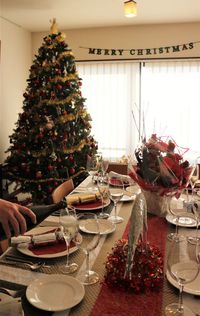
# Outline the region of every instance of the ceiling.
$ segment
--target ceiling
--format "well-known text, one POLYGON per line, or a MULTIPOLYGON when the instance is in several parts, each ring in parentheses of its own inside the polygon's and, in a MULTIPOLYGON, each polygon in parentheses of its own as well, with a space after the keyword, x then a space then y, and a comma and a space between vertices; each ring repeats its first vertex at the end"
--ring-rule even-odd
POLYGON ((83 28, 118 26, 165 23, 177 23, 200 22, 200 0, 137 0, 138 10, 138 15, 134 18, 126 18, 123 14, 123 6, 124 0, 0 0, 1 17, 26 29, 32 32, 44 31, 48 31, 50 26, 50 21, 52 18, 56 18, 60 30, 83 28))

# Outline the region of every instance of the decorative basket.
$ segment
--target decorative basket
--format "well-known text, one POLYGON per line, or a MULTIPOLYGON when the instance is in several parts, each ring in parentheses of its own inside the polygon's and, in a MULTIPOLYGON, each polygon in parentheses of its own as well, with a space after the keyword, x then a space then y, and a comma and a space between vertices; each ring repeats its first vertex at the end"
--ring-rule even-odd
POLYGON ((147 207, 147 212, 161 217, 165 217, 167 214, 169 210, 169 207, 170 201, 172 197, 170 196, 165 196, 167 195, 161 196, 158 192, 154 192, 142 190, 142 192, 145 198, 147 207))

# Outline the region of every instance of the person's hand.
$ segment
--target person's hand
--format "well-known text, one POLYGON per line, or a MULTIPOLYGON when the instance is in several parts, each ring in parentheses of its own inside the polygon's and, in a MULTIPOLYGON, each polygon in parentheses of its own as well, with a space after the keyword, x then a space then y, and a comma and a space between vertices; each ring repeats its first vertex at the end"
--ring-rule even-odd
POLYGON ((14 235, 17 236, 20 234, 24 234, 26 232, 27 228, 26 221, 23 215, 24 214, 25 214, 30 217, 33 223, 36 223, 36 217, 34 213, 28 208, 5 200, 0 199, 0 223, 1 223, 4 230, 7 238, 9 239, 11 236, 10 226, 12 226, 13 227, 14 235))

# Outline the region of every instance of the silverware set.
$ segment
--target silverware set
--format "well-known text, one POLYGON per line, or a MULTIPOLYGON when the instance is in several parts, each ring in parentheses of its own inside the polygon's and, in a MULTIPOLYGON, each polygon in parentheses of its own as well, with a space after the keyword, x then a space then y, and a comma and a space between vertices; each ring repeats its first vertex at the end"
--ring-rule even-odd
POLYGON ((50 266, 45 264, 45 262, 33 262, 28 259, 20 258, 16 256, 12 255, 5 255, 3 258, 3 263, 7 263, 9 265, 22 264, 30 268, 31 271, 36 271, 42 268, 42 267, 49 268, 50 268, 50 266))

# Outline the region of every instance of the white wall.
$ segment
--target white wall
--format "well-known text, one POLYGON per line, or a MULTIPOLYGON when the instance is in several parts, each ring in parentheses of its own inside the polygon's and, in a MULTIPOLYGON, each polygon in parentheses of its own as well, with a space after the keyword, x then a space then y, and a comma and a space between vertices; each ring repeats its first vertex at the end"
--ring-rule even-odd
POLYGON ((5 19, 0 18, 0 25, 1 33, 0 31, 1 49, 1 84, 0 107, 0 162, 3 162, 6 156, 5 151, 9 146, 9 135, 11 135, 18 119, 18 115, 22 108, 23 102, 23 96, 26 86, 26 80, 29 75, 29 69, 31 64, 32 56, 31 33, 14 24, 4 20, 5 19))
MULTIPOLYGON (((147 55, 145 53, 141 56, 135 55, 131 55, 126 50, 121 57, 119 54, 115 56, 109 55, 105 55, 102 50, 102 54, 88 54, 88 49, 82 49, 81 47, 116 49, 132 49, 155 48, 185 44, 192 42, 200 41, 200 22, 196 23, 174 24, 164 24, 144 25, 117 27, 91 28, 87 29, 62 30, 66 36, 65 40, 72 49, 77 60, 97 60, 124 59, 135 59, 158 58, 171 58, 200 57, 200 43, 194 44, 194 49, 185 49, 178 52, 171 53, 171 51, 167 53, 147 55)), ((32 34, 33 46, 33 54, 37 53, 37 49, 41 46, 43 37, 47 35, 47 33, 36 32, 32 34)))

